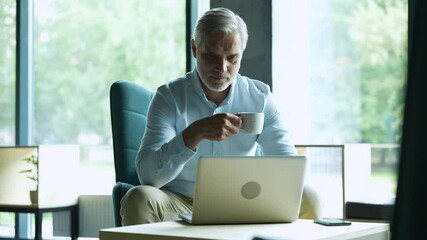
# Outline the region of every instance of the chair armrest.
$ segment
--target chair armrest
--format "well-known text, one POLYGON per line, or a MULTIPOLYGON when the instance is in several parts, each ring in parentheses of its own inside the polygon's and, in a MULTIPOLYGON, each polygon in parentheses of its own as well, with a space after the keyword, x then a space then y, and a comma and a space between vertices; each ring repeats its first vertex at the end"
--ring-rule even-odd
POLYGON ((117 227, 122 226, 122 222, 121 224, 122 219, 120 215, 120 209, 121 207, 120 202, 123 197, 130 189, 134 187, 135 186, 128 183, 118 182, 117 182, 113 188, 112 192, 113 212, 114 220, 116 228, 117 227))

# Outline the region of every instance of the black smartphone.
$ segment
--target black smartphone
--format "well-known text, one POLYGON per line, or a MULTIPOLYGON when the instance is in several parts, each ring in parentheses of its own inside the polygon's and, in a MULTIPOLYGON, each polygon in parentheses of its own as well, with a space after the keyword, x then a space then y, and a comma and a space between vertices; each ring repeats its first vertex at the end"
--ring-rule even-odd
POLYGON ((327 226, 344 226, 351 225, 351 223, 350 221, 338 218, 321 218, 323 219, 318 219, 314 220, 314 224, 315 223, 327 226))

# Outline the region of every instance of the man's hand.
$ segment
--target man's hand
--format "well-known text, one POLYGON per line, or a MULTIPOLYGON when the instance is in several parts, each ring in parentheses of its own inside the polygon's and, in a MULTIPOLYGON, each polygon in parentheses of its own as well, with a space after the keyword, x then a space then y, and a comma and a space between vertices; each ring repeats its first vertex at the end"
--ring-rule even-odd
POLYGON ((215 141, 221 141, 225 140, 239 132, 239 128, 241 124, 241 119, 236 115, 231 114, 227 113, 222 113, 198 120, 193 123, 186 128, 183 132, 183 136, 184 142, 187 147, 191 149, 196 149, 199 143, 204 139, 215 141))

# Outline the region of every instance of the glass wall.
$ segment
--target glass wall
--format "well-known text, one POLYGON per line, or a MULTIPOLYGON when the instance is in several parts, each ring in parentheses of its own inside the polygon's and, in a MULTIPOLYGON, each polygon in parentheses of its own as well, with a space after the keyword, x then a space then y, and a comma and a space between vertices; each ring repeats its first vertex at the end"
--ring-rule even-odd
MULTIPOLYGON (((15 144, 15 108, 16 102, 15 98, 16 66, 16 0, 2 0, 0 3, 0 114, 0 146, 9 146, 15 144)), ((10 236, 14 234, 14 214, 2 212, 0 215, 0 237, 5 236, 10 236)))
POLYGON ((0 113, 0 145, 13 145, 15 142, 15 92, 16 70, 16 0, 2 0, 0 3, 0 113))
POLYGON ((302 1, 284 0, 274 0, 273 6, 273 90, 281 108, 283 116, 292 132, 296 144, 330 144, 367 143, 371 144, 372 166, 372 193, 381 198, 391 198, 395 195, 396 181, 396 165, 398 158, 404 103, 404 91, 406 76, 407 52, 407 31, 408 5, 407 0, 378 0, 374 1, 346 0, 308 0, 302 1))
MULTIPOLYGON (((80 0, 37 0, 28 5, 34 6, 34 16, 28 16, 34 20, 34 39, 28 39, 34 43, 34 90, 35 102, 30 103, 34 109, 32 136, 32 144, 77 144, 81 146, 81 173, 75 178, 81 194, 110 194, 115 180, 114 173, 109 105, 109 87, 115 80, 124 79, 136 82, 152 90, 167 80, 185 74, 186 63, 185 20, 185 1, 163 0, 132 0, 122 1, 108 0, 102 1, 80 0)), ((15 145, 15 140, 16 36, 17 0, 0 0, 0 112, 0 145, 15 145)), ((0 234, 13 235, 14 213, 0 213, 0 234)))
POLYGON ((86 186, 89 194, 105 193, 109 195, 115 181, 114 172, 109 101, 109 87, 115 80, 124 79, 136 82, 151 90, 170 79, 185 74, 186 63, 185 20, 185 1, 161 0, 129 0, 125 1, 107 0, 100 1, 84 0, 38 0, 34 2, 34 20, 34 67, 35 71, 34 144, 79 144, 81 148, 81 173, 78 178, 86 186))

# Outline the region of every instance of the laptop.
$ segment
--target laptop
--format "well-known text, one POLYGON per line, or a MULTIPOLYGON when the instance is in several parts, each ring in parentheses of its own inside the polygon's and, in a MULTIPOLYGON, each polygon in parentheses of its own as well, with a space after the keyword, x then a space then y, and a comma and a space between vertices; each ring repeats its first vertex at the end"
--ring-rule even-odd
POLYGON ((306 156, 227 156, 208 156, 199 158, 193 209, 193 213, 180 214, 179 217, 190 224, 232 224, 255 223, 281 223, 292 222, 298 219, 303 190, 306 162, 306 156))

